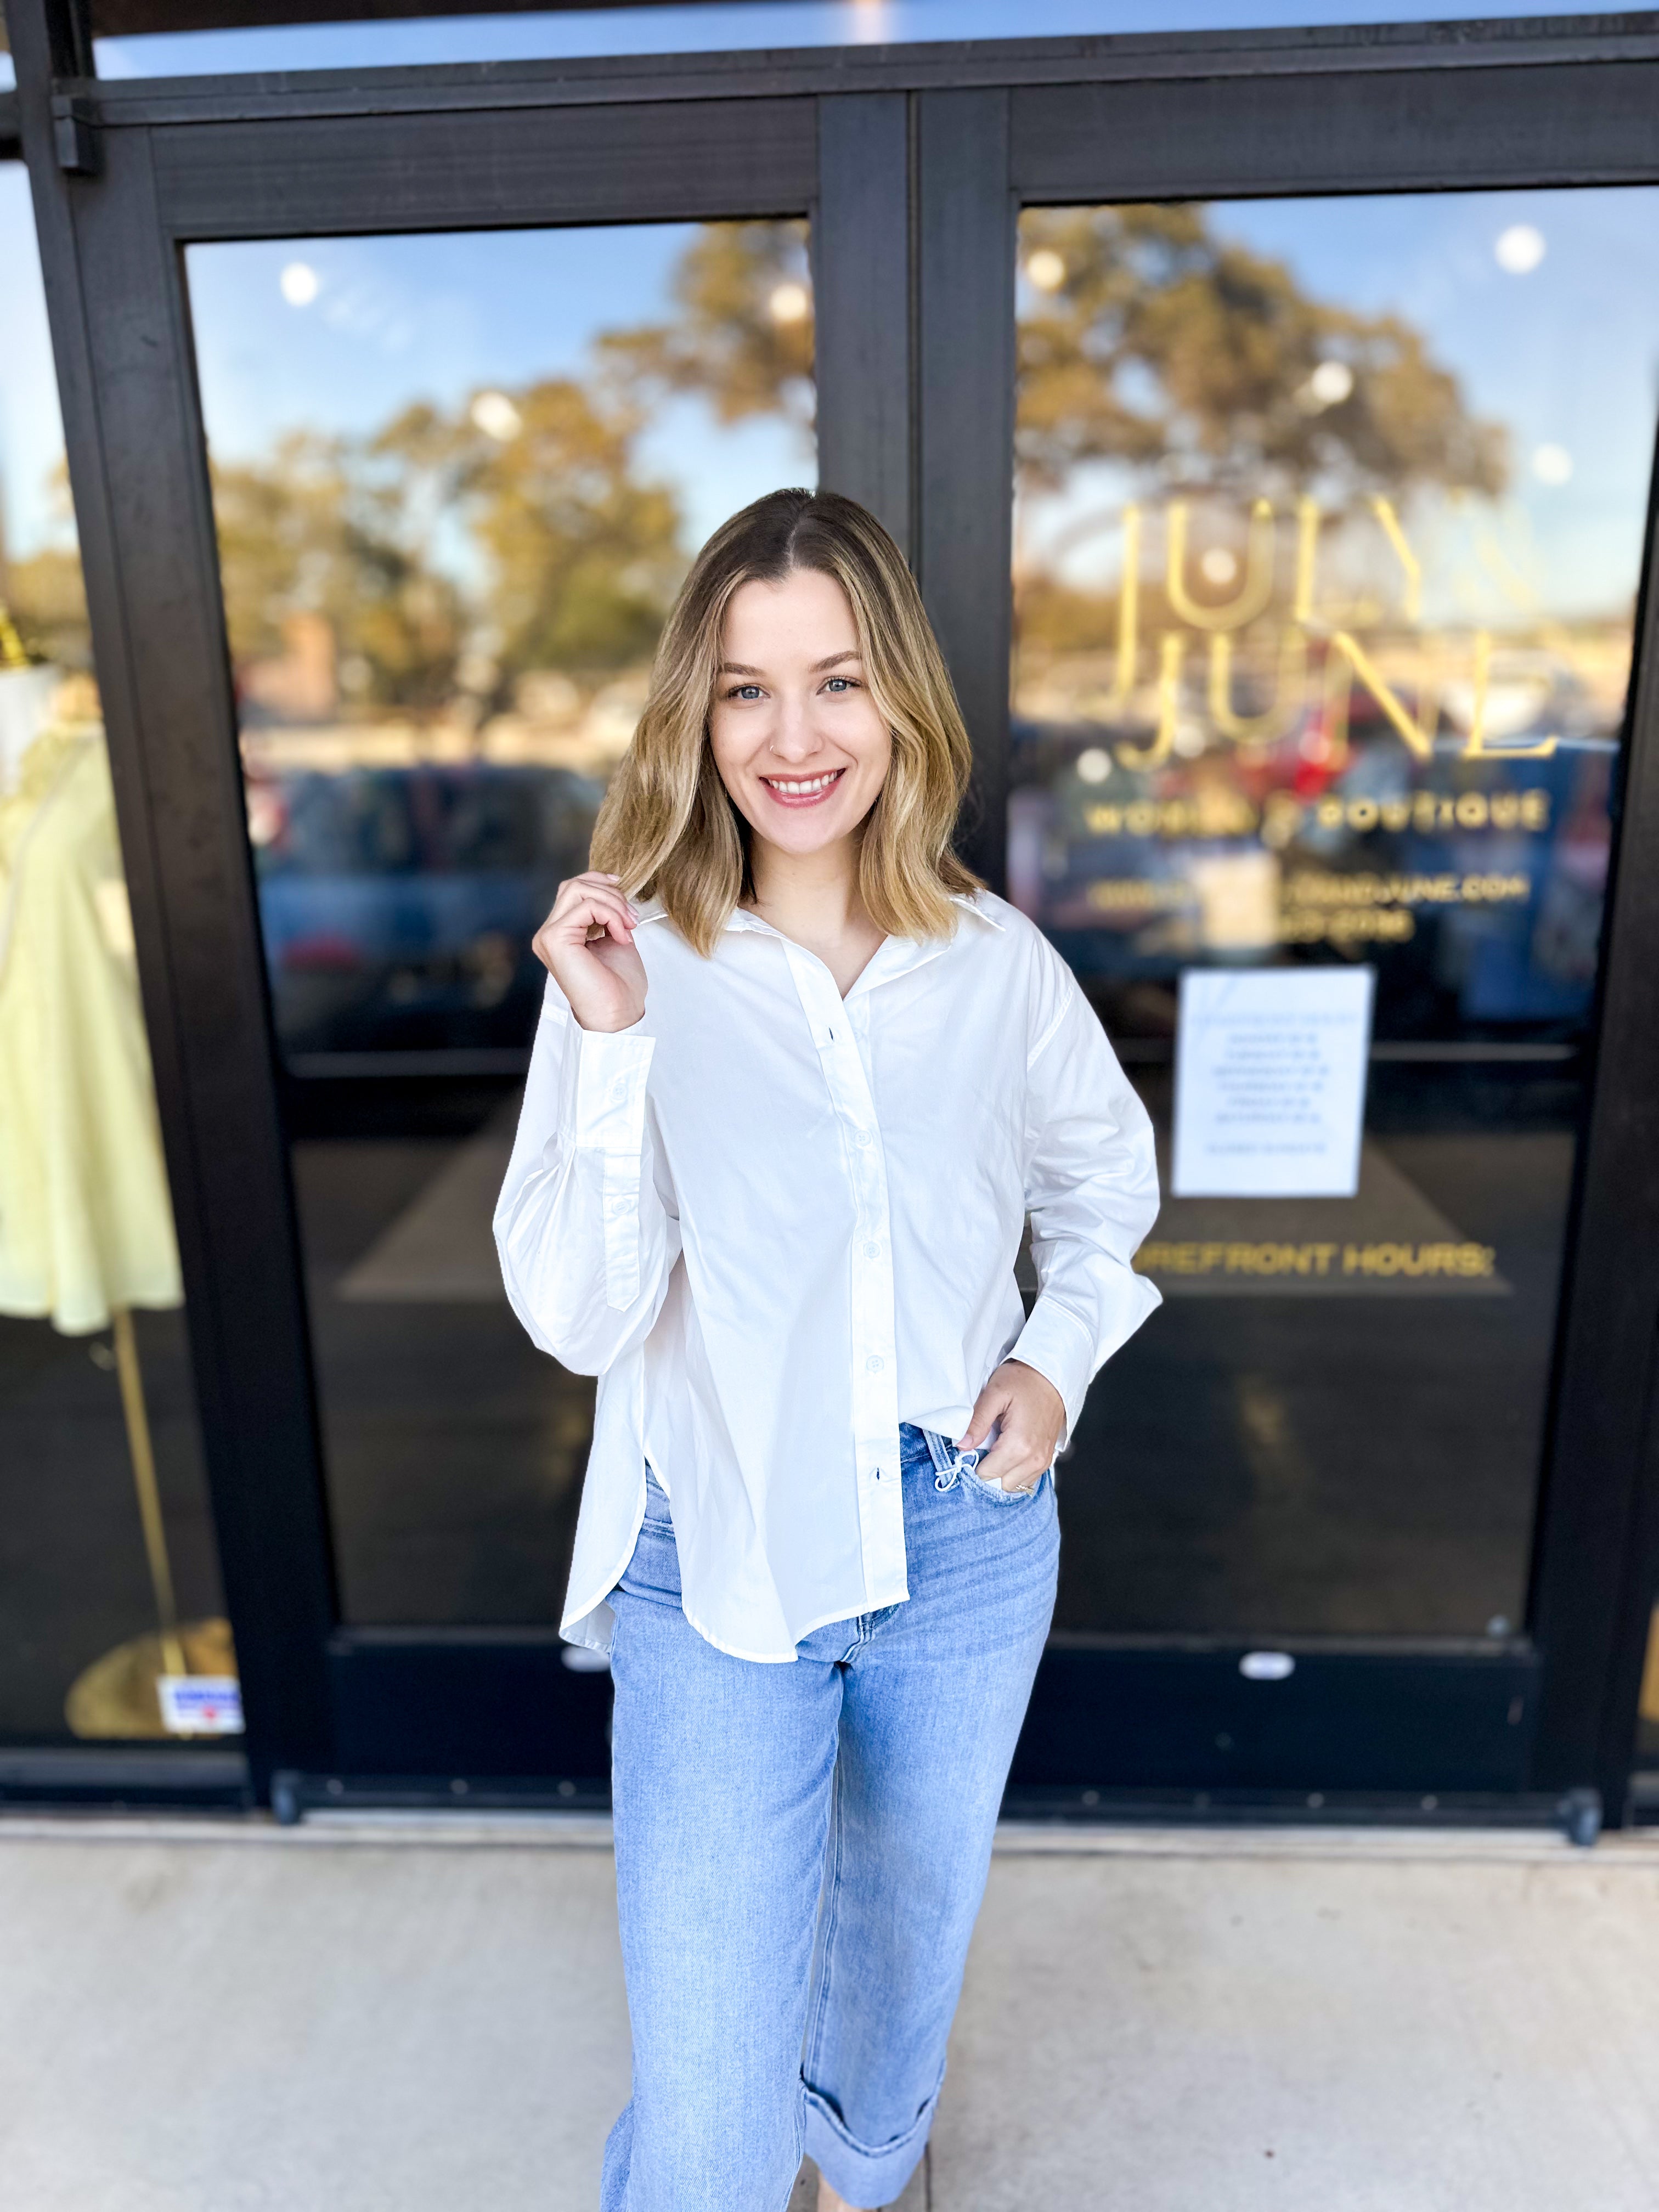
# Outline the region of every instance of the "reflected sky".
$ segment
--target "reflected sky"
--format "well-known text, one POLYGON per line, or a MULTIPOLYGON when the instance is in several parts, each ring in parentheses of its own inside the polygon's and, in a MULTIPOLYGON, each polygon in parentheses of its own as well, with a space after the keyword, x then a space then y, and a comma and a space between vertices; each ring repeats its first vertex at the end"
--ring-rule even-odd
POLYGON ((1374 0, 1036 0, 1016 9, 1006 0, 797 0, 783 4, 751 4, 580 9, 562 14, 435 18, 422 22, 323 24, 100 40, 97 48, 100 72, 112 76, 224 72, 783 47, 1284 27, 1526 16, 1537 11, 1522 0, 1489 0, 1477 9, 1429 0, 1381 6, 1374 0))
MULTIPOLYGON (((1489 0, 1477 8, 1444 4, 1444 0, 1381 7, 1373 0, 1307 0, 1300 6, 1280 0, 1036 0, 1017 9, 998 0, 763 0, 760 4, 599 8, 560 13, 434 17, 424 21, 303 24, 96 40, 98 73, 117 78, 702 52, 752 51, 759 48, 1188 31, 1522 18, 1537 14, 1530 0, 1489 0)), ((0 90, 15 82, 11 56, 0 52, 0 90)), ((1556 16, 1603 13, 1600 8, 1565 6, 1556 16)))

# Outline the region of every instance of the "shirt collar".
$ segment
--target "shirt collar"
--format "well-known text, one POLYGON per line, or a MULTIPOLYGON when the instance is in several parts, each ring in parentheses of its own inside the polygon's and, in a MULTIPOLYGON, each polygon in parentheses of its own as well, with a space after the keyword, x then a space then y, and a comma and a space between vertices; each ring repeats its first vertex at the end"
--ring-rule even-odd
POLYGON ((1000 933, 1003 932, 1006 924, 988 905, 981 903, 981 898, 988 898, 989 893, 975 892, 952 895, 952 902, 972 913, 981 921, 1000 933))

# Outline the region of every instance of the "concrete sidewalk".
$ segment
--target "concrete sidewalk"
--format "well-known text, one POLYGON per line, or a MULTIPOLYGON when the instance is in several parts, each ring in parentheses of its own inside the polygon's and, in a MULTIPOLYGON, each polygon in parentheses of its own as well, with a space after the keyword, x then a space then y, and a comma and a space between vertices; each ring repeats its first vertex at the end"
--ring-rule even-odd
MULTIPOLYGON (((1655 2212, 1659 2183, 1659 1837, 1613 1837, 1585 1852, 1540 1834, 1006 1831, 977 1936, 928 2169, 905 2197, 906 2212, 1655 2212)), ((601 2141, 625 2094, 629 2057, 605 1824, 315 1822, 301 1828, 52 1821, 0 1819, 0 2204, 28 2212, 593 2212, 601 2141)))

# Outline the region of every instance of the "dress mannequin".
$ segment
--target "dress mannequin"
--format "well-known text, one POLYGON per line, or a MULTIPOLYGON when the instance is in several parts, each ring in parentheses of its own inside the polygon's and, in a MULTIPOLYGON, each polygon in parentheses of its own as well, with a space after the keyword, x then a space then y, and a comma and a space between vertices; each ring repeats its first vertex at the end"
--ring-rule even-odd
POLYGON ((182 1302, 182 1286, 136 975, 103 730, 95 720, 53 718, 24 752, 15 789, 0 801, 0 1311, 49 1317, 64 1334, 88 1334, 109 1326, 113 1312, 136 1306, 167 1309, 182 1302))
POLYGON ((46 1318, 68 1335, 111 1331, 161 1632, 98 1662, 70 1692, 70 1720, 79 1734, 160 1734, 155 1675, 189 1674, 185 1647, 198 1638, 178 1626, 131 1310, 180 1305, 182 1284, 135 963, 104 734, 90 679, 72 678, 57 686, 43 725, 21 750, 9 789, 0 789, 0 1313, 46 1318), (87 1709, 86 1685, 119 1658, 126 1693, 97 1714, 87 1709))

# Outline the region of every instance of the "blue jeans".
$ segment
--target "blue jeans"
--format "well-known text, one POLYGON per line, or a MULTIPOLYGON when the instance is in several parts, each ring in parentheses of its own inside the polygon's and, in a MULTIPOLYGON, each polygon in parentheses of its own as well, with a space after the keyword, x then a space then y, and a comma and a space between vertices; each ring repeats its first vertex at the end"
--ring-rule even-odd
POLYGON ((716 1650, 684 1620, 669 1500, 653 1479, 634 1558, 610 1601, 615 1611, 613 1781, 618 1903, 634 2051, 632 2096, 605 2146, 602 2212, 783 2212, 805 2149, 851 2205, 884 2207, 901 2192, 926 2146, 1004 1784, 1053 1610, 1060 1540, 1052 1471, 1024 1494, 987 1486, 948 1442, 907 1425, 901 1435, 908 1601, 812 1632, 793 1664, 757 1664, 716 1650))

